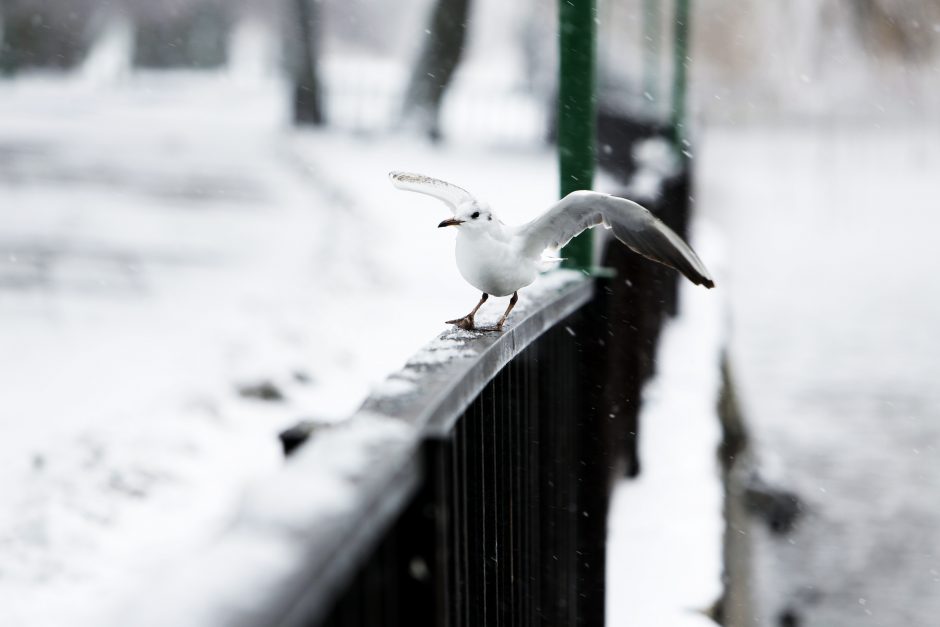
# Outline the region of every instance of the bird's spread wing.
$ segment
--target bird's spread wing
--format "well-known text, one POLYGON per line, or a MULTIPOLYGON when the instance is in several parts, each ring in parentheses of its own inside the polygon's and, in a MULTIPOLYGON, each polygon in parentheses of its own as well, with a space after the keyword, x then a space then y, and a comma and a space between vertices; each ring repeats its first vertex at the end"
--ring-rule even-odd
POLYGON ((652 260, 669 266, 679 271, 695 284, 714 287, 713 279, 697 255, 679 236, 642 206, 629 200, 592 191, 578 191, 570 194, 554 205, 540 217, 520 227, 515 234, 521 238, 522 251, 531 256, 539 255, 544 249, 561 247, 587 228, 602 225, 612 230, 615 237, 634 251, 652 260))
POLYGON ((421 174, 394 171, 389 173, 389 177, 396 188, 425 194, 437 198, 447 204, 451 211, 456 214, 458 207, 465 202, 473 202, 474 198, 465 190, 453 184, 421 174))

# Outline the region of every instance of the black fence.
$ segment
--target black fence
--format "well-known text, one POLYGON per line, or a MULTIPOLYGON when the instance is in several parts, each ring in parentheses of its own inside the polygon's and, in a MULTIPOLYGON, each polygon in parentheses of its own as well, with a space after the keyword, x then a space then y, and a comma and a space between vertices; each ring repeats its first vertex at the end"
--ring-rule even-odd
MULTIPOLYGON (((497 626, 502 625, 597 625, 603 623, 608 451, 596 423, 599 388, 591 387, 604 356, 595 341, 592 301, 587 301, 575 312, 562 317, 566 309, 544 304, 554 325, 523 348, 508 336, 512 358, 487 381, 464 410, 452 416, 439 415, 431 423, 421 452, 425 478, 421 488, 322 624, 334 626, 383 625, 497 626)), ((477 385, 479 373, 472 373, 459 387, 477 385)), ((588 285, 580 284, 575 289, 584 294, 588 285)), ((454 388, 453 392, 463 397, 465 390, 454 388)))

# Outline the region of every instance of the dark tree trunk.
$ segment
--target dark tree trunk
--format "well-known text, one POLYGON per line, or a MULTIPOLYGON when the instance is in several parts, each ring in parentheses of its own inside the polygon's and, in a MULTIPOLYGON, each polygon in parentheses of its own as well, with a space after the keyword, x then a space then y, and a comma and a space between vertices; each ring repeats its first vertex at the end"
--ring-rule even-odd
POLYGON ((405 96, 402 119, 405 126, 410 126, 436 140, 441 138, 439 119, 442 99, 462 56, 470 5, 470 0, 436 0, 431 13, 426 39, 414 68, 405 96))
POLYGON ((316 0, 290 0, 289 22, 288 28, 294 30, 288 44, 293 48, 289 54, 293 84, 294 120, 296 124, 319 125, 324 123, 321 88, 318 74, 319 24, 319 10, 316 0))
POLYGON ((21 70, 38 69, 70 69, 82 60, 90 47, 91 39, 90 16, 92 9, 86 1, 76 2, 71 11, 60 7, 23 0, 0 0, 0 74, 14 74, 21 70))

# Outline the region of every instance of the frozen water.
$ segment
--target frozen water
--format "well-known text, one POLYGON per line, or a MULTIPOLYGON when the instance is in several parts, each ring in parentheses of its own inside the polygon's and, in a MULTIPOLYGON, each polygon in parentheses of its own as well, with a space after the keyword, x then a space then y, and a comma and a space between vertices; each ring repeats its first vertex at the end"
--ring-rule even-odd
POLYGON ((809 510, 792 535, 780 541, 757 527, 754 561, 758 614, 769 624, 791 610, 805 626, 833 627, 855 625, 933 625, 940 610, 938 572, 940 523, 938 455, 940 402, 940 337, 935 328, 940 316, 940 250, 937 246, 940 151, 938 128, 869 128, 835 127, 711 129, 700 148, 700 201, 709 216, 720 221, 729 235, 729 272, 725 285, 732 296, 733 354, 742 395, 763 471, 772 480, 799 493, 809 510))

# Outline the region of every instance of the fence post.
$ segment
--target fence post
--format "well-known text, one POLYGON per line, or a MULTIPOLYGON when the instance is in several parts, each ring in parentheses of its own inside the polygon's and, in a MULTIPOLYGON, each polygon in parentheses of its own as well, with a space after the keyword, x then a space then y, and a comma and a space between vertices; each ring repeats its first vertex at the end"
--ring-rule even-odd
MULTIPOLYGON (((559 68, 558 137, 560 192, 562 196, 579 189, 590 189, 593 183, 596 97, 595 92, 596 0, 559 0, 559 68)), ((590 230, 570 242, 564 249, 565 267, 586 270, 592 266, 593 249, 590 230)))

